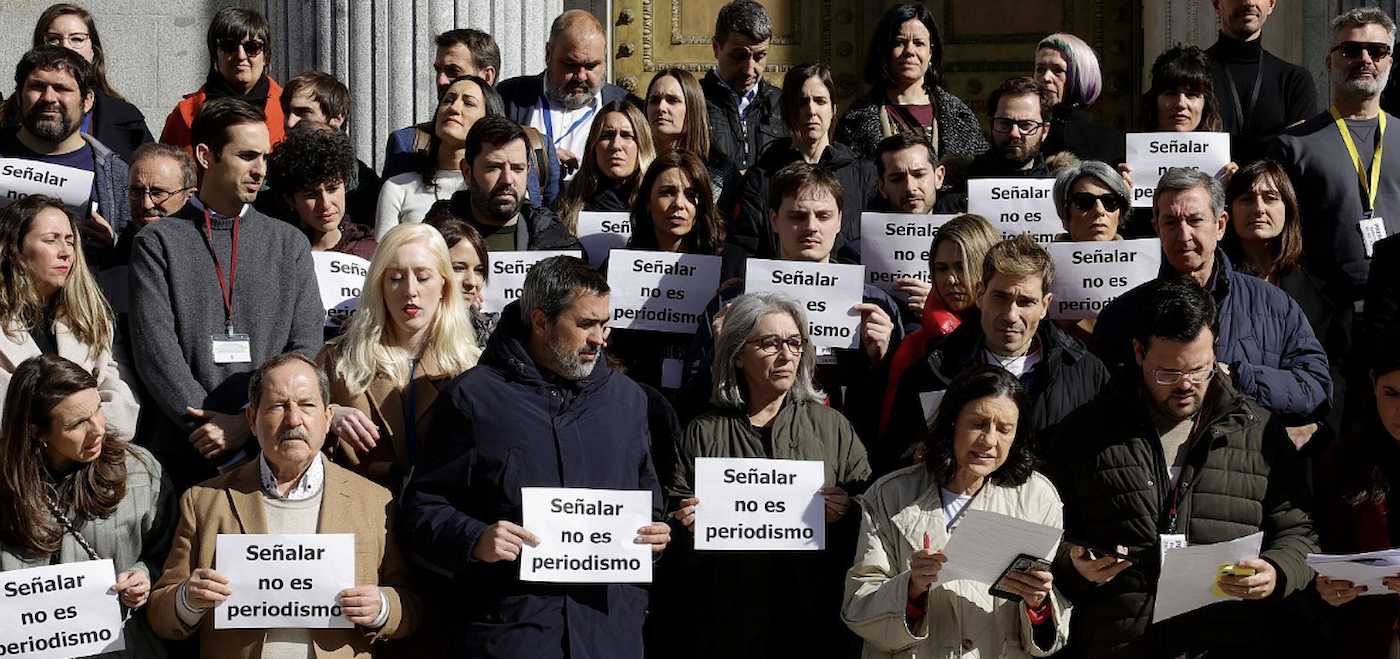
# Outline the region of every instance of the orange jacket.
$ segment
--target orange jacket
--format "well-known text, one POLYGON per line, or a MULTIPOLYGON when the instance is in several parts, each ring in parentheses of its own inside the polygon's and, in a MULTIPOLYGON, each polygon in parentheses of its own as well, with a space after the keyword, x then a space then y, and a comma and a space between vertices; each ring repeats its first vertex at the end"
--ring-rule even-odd
MULTIPOLYGON (((183 148, 192 155, 191 128, 195 116, 205 101, 205 90, 202 85, 199 90, 183 98, 168 115, 160 138, 161 142, 183 148)), ((269 77, 269 89, 264 111, 270 138, 270 144, 274 146, 282 141, 285 135, 285 117, 280 104, 282 89, 277 82, 269 77)))

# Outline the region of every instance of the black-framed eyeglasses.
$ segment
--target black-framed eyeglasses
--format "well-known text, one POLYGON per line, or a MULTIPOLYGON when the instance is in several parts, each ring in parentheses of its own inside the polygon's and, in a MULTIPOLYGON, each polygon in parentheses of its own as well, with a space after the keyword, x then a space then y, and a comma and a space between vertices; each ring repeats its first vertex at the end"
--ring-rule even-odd
POLYGON ((1336 52, 1349 59, 1358 59, 1363 51, 1367 53, 1373 61, 1384 59, 1392 53, 1392 46, 1384 43, 1368 42, 1346 41, 1331 48, 1331 52, 1336 52))
POLYGON ((1046 122, 1033 120, 1017 120, 1007 117, 993 117, 991 120, 991 127, 993 132, 1005 134, 1010 132, 1013 126, 1017 128, 1023 134, 1028 134, 1037 130, 1046 125, 1046 122))
POLYGON ((135 201, 143 200, 148 195, 156 205, 163 204, 173 196, 187 191, 194 188, 181 188, 174 190, 167 190, 156 187, 138 187, 127 187, 127 195, 130 200, 135 201))
POLYGON ((220 51, 232 54, 237 52, 238 48, 241 46, 248 57, 256 57, 261 53, 265 45, 263 41, 255 39, 249 39, 240 42, 238 39, 228 38, 217 40, 216 45, 220 51))
POLYGON ((1153 369, 1152 374, 1154 382, 1160 385, 1174 385, 1183 379, 1189 383, 1195 385, 1204 384, 1212 378, 1216 371, 1215 366, 1187 372, 1171 369, 1153 369))
POLYGON ((1069 195, 1069 201, 1079 212, 1088 212, 1094 209, 1096 203, 1101 204, 1105 212, 1111 213, 1120 210, 1123 201, 1117 194, 1109 193, 1096 195, 1088 192, 1077 192, 1069 195))
POLYGON ((785 346, 793 355, 801 355, 805 347, 805 340, 800 336, 783 337, 775 335, 767 335, 744 342, 754 346, 762 354, 771 356, 777 354, 780 348, 785 346))

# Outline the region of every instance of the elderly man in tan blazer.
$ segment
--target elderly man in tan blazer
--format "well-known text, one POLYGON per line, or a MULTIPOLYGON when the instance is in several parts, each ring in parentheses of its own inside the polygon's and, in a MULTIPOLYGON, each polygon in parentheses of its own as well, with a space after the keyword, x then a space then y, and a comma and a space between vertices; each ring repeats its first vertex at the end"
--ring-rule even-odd
POLYGON ((181 639, 198 632, 202 658, 369 658, 375 640, 404 637, 412 631, 419 602, 407 585, 407 569, 393 540, 393 507, 389 491, 322 458, 321 450, 331 418, 326 375, 301 354, 289 353, 271 359, 254 373, 249 386, 248 422, 263 451, 259 458, 192 488, 181 497, 181 518, 164 572, 152 595, 148 613, 153 630, 166 639, 181 639), (344 616, 357 626, 347 629, 215 630, 210 610, 231 595, 229 580, 213 569, 217 535, 249 533, 352 533, 355 537, 355 586, 338 594, 344 616))

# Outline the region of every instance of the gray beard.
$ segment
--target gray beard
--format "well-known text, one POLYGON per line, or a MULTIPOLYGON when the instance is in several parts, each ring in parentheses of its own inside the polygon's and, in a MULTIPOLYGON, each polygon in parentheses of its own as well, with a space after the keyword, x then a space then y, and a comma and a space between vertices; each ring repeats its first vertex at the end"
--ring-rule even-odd
POLYGON ((1360 80, 1345 78, 1341 80, 1334 80, 1333 85, 1336 94, 1343 96, 1355 98, 1372 98, 1380 95, 1388 83, 1390 71, 1388 70, 1374 78, 1373 82, 1364 82, 1360 80))
POLYGON ((575 381, 581 380, 588 376, 597 364, 597 359, 601 357, 601 353, 595 353, 595 361, 585 363, 577 352, 563 350, 558 344, 551 341, 546 346, 547 357, 549 361, 547 368, 566 380, 575 381))
POLYGON ((591 105, 598 93, 598 88, 593 88, 587 92, 581 92, 567 93, 561 89, 555 88, 546 81, 546 97, 552 105, 557 106, 566 111, 573 111, 591 105))

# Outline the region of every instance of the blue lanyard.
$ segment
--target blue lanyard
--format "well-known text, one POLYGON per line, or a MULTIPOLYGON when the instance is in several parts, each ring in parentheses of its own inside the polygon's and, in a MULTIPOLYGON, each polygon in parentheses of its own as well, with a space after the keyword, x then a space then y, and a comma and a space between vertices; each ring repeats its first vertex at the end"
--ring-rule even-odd
POLYGON ((566 132, 556 139, 554 133, 552 118, 547 100, 544 96, 540 96, 540 107, 542 114, 542 121, 545 127, 547 137, 552 145, 557 148, 561 142, 569 138, 580 126, 589 121, 598 108, 596 106, 590 107, 588 111, 573 123, 566 132))

